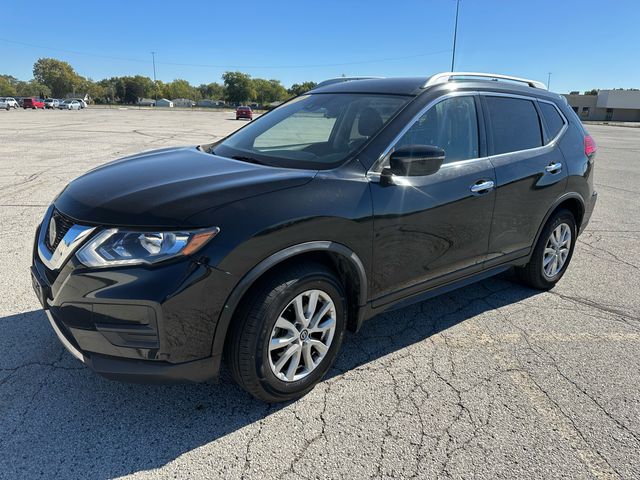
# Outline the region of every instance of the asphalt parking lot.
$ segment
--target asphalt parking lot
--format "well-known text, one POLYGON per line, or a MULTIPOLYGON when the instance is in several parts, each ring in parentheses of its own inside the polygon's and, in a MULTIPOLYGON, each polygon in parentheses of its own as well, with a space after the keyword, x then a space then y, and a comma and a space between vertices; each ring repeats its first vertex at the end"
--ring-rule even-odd
POLYGON ((0 479, 69 478, 335 478, 408 477, 431 478, 640 478, 640 195, 640 128, 589 126, 599 146, 595 178, 600 200, 587 231, 580 238, 568 273, 553 291, 544 294, 520 286, 507 274, 371 320, 358 335, 349 334, 331 374, 306 397, 289 405, 269 406, 253 400, 224 376, 217 385, 144 386, 111 382, 91 373, 62 348, 39 307, 30 285, 29 266, 34 231, 51 199, 74 177, 109 160, 146 149, 208 142, 244 124, 231 113, 211 112, 88 109, 84 111, 0 111, 0 385, 0 479))

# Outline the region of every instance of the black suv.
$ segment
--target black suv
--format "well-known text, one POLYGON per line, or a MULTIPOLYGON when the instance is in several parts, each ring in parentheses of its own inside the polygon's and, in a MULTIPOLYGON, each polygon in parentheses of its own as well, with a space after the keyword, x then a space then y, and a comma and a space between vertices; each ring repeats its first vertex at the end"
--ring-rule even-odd
POLYGON ((235 380, 255 397, 271 402, 296 398, 308 392, 326 373, 338 353, 346 328, 356 332, 363 321, 385 310, 421 300, 514 267, 523 282, 537 289, 551 289, 567 270, 578 234, 586 227, 596 201, 593 183, 595 144, 563 97, 549 92, 538 82, 499 75, 443 73, 427 78, 364 79, 329 82, 282 105, 217 143, 188 148, 170 148, 134 155, 95 169, 68 184, 49 208, 37 232, 31 269, 34 287, 60 340, 74 356, 105 377, 137 381, 204 381, 217 377, 223 355, 235 380))

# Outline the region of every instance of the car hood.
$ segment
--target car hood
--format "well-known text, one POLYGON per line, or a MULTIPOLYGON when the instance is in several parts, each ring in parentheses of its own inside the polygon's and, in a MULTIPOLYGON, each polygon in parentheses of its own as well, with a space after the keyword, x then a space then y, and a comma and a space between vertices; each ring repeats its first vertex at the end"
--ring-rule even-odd
POLYGON ((231 202, 281 189, 304 185, 316 175, 317 171, 279 168, 253 164, 211 155, 193 147, 156 150, 124 158, 97 168, 70 182, 53 203, 59 211, 80 223, 121 226, 160 227, 204 227, 208 225, 197 225, 189 223, 189 217, 204 210, 218 207, 231 202))

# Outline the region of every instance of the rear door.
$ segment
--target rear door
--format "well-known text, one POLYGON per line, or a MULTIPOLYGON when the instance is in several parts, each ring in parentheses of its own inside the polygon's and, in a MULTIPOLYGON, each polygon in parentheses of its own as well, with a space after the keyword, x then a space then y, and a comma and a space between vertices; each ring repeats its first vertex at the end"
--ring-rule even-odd
POLYGON ((428 288, 480 269, 487 253, 492 214, 495 194, 492 187, 495 181, 494 169, 485 152, 484 126, 481 120, 479 97, 472 92, 445 95, 427 106, 425 111, 403 132, 389 150, 380 165, 374 167, 373 171, 381 171, 388 162, 388 155, 395 148, 406 145, 435 145, 445 150, 445 162, 438 172, 427 176, 394 177, 392 184, 379 183, 370 173, 374 214, 373 277, 372 287, 373 303, 375 307, 418 293, 428 288), (478 184, 486 185, 487 189, 477 189, 478 184))
POLYGON ((556 144, 566 129, 566 120, 552 103, 525 96, 493 93, 482 94, 482 102, 487 123, 487 135, 490 155, 496 174, 496 201, 492 224, 487 266, 526 255, 534 242, 537 232, 545 216, 554 203, 565 191, 567 179, 567 170, 562 152, 556 144), (548 127, 543 112, 548 112, 548 127))

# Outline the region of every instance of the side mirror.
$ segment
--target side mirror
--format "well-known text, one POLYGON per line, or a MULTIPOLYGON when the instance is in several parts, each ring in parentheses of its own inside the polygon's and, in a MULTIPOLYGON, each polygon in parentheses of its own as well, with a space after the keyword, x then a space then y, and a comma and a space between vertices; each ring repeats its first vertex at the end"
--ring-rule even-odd
POLYGON ((445 159, 445 151, 438 147, 430 145, 408 145, 397 149, 391 154, 390 159, 389 173, 394 175, 403 176, 424 176, 433 174, 439 170, 445 159))

